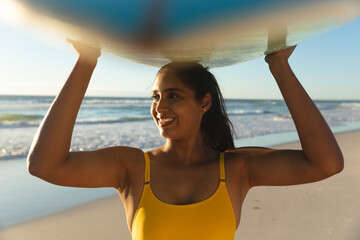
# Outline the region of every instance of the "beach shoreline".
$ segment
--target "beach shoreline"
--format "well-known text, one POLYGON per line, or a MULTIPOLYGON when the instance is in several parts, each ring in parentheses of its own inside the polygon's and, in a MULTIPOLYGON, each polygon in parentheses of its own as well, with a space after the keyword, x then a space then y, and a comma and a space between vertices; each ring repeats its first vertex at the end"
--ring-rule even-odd
MULTIPOLYGON (((345 158, 345 168, 343 172, 326 180, 314 183, 294 186, 276 187, 258 187, 250 190, 243 206, 241 222, 234 239, 261 239, 265 240, 276 239, 291 239, 295 240, 310 239, 356 240, 360 235, 358 228, 360 221, 360 202, 360 173, 360 130, 354 130, 335 134, 345 158)), ((116 195, 107 197, 89 202, 52 214, 21 223, 0 230, 0 240, 65 239, 131 239, 126 220, 125 212, 120 198, 116 195)), ((300 148, 299 142, 291 142, 272 147, 283 149, 296 149, 300 148)))

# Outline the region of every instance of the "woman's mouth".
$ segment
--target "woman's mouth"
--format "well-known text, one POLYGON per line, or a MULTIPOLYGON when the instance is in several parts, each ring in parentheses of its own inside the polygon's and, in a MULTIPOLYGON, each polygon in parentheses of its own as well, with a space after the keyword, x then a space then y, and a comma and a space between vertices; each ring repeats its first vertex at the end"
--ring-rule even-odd
POLYGON ((160 127, 165 127, 171 124, 175 119, 176 118, 158 118, 158 122, 160 127))

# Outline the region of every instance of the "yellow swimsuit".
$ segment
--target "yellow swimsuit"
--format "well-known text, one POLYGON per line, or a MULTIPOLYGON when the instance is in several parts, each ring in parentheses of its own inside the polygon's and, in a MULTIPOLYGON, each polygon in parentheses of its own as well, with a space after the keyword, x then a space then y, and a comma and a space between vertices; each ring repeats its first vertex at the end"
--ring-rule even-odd
POLYGON ((196 203, 185 205, 174 205, 163 202, 156 198, 151 189, 150 182, 150 161, 148 156, 145 152, 145 181, 142 195, 137 209, 134 216, 132 227, 132 240, 139 240, 201 240, 234 240, 234 236, 236 229, 236 221, 232 205, 228 193, 225 181, 224 152, 220 156, 220 183, 215 193, 207 199, 196 203))

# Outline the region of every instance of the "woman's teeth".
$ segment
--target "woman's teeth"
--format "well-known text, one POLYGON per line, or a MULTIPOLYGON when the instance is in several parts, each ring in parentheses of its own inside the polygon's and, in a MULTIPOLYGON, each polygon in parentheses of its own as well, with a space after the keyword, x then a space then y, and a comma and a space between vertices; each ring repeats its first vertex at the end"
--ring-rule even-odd
POLYGON ((158 120, 160 121, 159 122, 162 124, 164 124, 174 121, 174 118, 163 118, 158 120))

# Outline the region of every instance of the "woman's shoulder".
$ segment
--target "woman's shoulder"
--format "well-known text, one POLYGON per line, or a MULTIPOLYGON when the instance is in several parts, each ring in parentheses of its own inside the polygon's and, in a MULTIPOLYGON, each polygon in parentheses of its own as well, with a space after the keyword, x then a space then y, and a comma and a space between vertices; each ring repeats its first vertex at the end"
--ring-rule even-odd
POLYGON ((269 148, 265 147, 253 146, 245 146, 247 147, 242 147, 226 150, 225 153, 229 155, 240 156, 248 156, 261 154, 266 153, 272 151, 274 151, 274 149, 269 148))
POLYGON ((126 168, 126 169, 130 170, 142 163, 144 160, 144 153, 141 149, 133 147, 123 146, 112 146, 114 147, 109 147, 106 149, 111 156, 115 159, 117 159, 122 162, 122 163, 126 168))
POLYGON ((144 154, 144 153, 141 149, 133 147, 123 146, 113 146, 103 149, 108 151, 115 155, 122 157, 120 158, 133 157, 137 157, 144 154))
POLYGON ((164 153, 162 149, 161 148, 160 146, 159 148, 151 149, 144 152, 150 159, 156 159, 164 157, 164 155, 163 157, 164 153))
POLYGON ((264 147, 252 146, 245 146, 247 147, 242 147, 231 149, 225 151, 225 156, 226 160, 235 162, 239 164, 244 165, 251 159, 268 153, 274 151, 274 149, 264 147))

